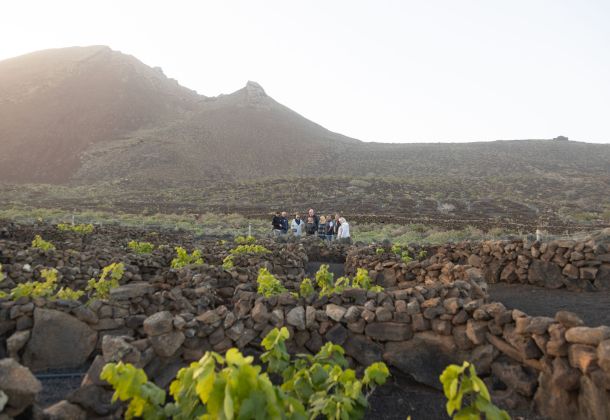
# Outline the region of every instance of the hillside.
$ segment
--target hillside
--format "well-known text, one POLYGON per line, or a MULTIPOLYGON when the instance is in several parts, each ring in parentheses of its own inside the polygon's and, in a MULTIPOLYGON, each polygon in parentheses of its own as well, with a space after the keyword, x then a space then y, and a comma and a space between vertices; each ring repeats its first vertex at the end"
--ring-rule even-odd
POLYGON ((155 212, 240 212, 261 217, 276 208, 298 210, 312 205, 321 210, 341 210, 362 219, 441 224, 446 227, 471 225, 489 227, 501 224, 519 226, 553 225, 558 231, 573 225, 603 224, 610 216, 610 145, 551 140, 525 140, 443 144, 391 144, 362 142, 327 130, 272 99, 258 83, 250 82, 234 93, 209 98, 188 89, 131 56, 100 46, 91 46, 42 51, 0 62, 0 184, 4 205, 22 205, 155 212))
POLYGON ((301 116, 267 96, 263 88, 255 82, 248 82, 245 87, 231 94, 203 100, 192 113, 178 121, 159 128, 139 132, 118 141, 101 143, 90 149, 83 159, 83 165, 76 177, 81 183, 96 180, 127 179, 133 181, 156 182, 165 185, 190 185, 211 180, 233 180, 281 176, 286 174, 317 175, 321 167, 333 166, 330 160, 340 150, 359 141, 331 132, 301 116))
POLYGON ((99 141, 110 141, 135 130, 174 120, 195 106, 200 96, 164 76, 161 70, 148 67, 135 58, 112 50, 104 46, 92 46, 40 51, 0 62, 0 180, 20 182, 61 182, 69 180, 80 166, 80 153, 99 141))

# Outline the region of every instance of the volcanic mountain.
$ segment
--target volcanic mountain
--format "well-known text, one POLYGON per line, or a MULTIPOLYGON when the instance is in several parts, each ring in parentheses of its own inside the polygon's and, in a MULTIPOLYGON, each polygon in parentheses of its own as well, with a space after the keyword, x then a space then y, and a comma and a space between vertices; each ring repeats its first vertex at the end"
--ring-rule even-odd
POLYGON ((291 173, 315 174, 320 163, 332 156, 329 152, 356 141, 331 132, 299 115, 270 98, 257 83, 251 82, 233 94, 209 98, 181 86, 175 81, 166 77, 159 68, 151 68, 133 57, 102 46, 92 46, 40 51, 0 62, 0 180, 15 182, 64 182, 72 180, 86 181, 121 178, 148 179, 152 174, 166 180, 193 180, 218 176, 233 179, 291 173))
POLYGON ((487 178, 489 186, 501 179, 529 179, 529 183, 542 180, 558 184, 582 180, 595 181, 607 191, 610 171, 610 145, 596 145, 570 141, 528 140, 456 144, 400 144, 366 143, 332 132, 305 118, 269 97, 261 86, 253 81, 232 94, 207 97, 181 86, 174 80, 167 78, 159 68, 151 68, 133 57, 100 45, 40 51, 0 62, 0 181, 16 183, 62 183, 87 185, 107 181, 133 185, 184 186, 208 185, 211 181, 236 182, 284 178, 357 177, 406 179, 425 178, 430 186, 440 179, 469 185, 487 178))
POLYGON ((94 144, 113 140, 136 130, 172 121, 194 108, 201 97, 194 92, 165 77, 159 69, 150 68, 131 56, 119 53, 104 46, 93 46, 40 51, 0 62, 0 179, 7 181, 61 182, 70 179, 81 165, 80 154, 94 144))
POLYGON ((453 220, 448 226, 474 225, 488 227, 485 223, 501 218, 509 224, 519 220, 520 226, 535 226, 537 219, 547 214, 562 222, 567 216, 587 221, 610 213, 610 145, 580 143, 561 138, 554 140, 522 140, 453 144, 391 144, 362 142, 327 130, 272 99, 255 81, 231 94, 208 98, 184 87, 134 57, 100 46, 44 50, 0 62, 0 193, 6 205, 124 208, 129 211, 236 211, 260 214, 285 206, 341 209, 351 213, 426 223, 453 220), (16 184, 65 184, 52 188, 16 184))

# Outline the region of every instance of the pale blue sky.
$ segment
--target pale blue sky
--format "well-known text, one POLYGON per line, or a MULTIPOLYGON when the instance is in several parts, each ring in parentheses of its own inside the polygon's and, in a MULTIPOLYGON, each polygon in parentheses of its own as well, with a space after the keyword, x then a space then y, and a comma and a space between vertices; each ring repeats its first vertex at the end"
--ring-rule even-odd
POLYGON ((135 56, 147 64, 162 67, 167 75, 207 96, 236 91, 250 79, 259 82, 272 97, 310 119, 334 131, 363 140, 405 142, 428 141, 465 141, 506 139, 545 138, 564 135, 576 140, 610 142, 610 0, 561 0, 329 1, 250 0, 238 1, 27 1, 3 2, 0 18, 0 60, 40 49, 78 45, 103 44, 135 56))

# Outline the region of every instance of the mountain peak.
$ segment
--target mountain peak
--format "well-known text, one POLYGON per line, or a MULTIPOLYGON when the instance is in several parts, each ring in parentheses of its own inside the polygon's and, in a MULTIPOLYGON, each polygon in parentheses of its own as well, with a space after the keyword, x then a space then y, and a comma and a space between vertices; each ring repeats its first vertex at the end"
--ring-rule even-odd
POLYGON ((244 89, 243 90, 245 94, 245 102, 248 106, 259 107, 265 107, 265 102, 268 97, 261 85, 259 83, 252 81, 248 81, 244 89))
POLYGON ((258 83, 254 81, 253 81, 248 80, 246 84, 245 88, 247 92, 252 94, 254 95, 267 96, 262 86, 258 83))

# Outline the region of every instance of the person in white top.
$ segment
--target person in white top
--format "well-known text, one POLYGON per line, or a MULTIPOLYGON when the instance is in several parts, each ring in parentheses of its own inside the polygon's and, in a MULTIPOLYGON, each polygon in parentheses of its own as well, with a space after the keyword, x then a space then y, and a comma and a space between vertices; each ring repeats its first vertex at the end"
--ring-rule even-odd
POLYGON ((346 239, 350 238, 350 234, 349 225, 345 218, 341 217, 339 220, 340 224, 337 234, 337 239, 346 239))
POLYGON ((302 234, 305 223, 300 219, 300 215, 296 214, 294 219, 292 220, 291 225, 291 229, 294 235, 297 236, 301 236, 302 234))

